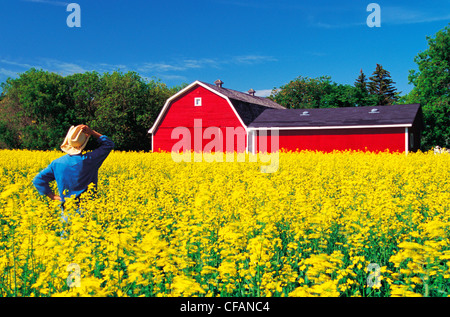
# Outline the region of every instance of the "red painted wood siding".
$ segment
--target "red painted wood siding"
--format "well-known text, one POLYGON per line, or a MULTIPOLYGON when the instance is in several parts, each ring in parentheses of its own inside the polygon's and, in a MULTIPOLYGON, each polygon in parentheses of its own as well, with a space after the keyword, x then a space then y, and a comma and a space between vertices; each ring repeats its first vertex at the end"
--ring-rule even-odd
MULTIPOLYGON (((364 128, 362 129, 346 129, 302 130, 279 130, 279 148, 289 151, 314 150, 326 152, 331 152, 334 150, 341 150, 384 151, 387 149, 392 152, 405 152, 405 128, 364 128)), ((268 137, 258 135, 256 139, 258 151, 264 148, 271 152, 271 141, 270 132, 268 137)))
POLYGON ((153 150, 171 152, 175 144, 179 142, 181 138, 172 139, 172 131, 178 127, 184 127, 189 130, 191 137, 191 150, 197 150, 194 146, 194 136, 198 135, 202 136, 201 145, 201 152, 209 144, 208 148, 213 151, 223 151, 230 150, 226 143, 227 135, 231 136, 230 132, 238 132, 239 138, 243 138, 243 142, 237 142, 238 137, 234 136, 234 139, 232 151, 243 152, 246 150, 246 135, 245 130, 227 100, 200 86, 196 86, 175 100, 172 101, 161 122, 153 134, 153 150), (208 132, 217 134, 222 144, 222 149, 211 148, 210 142, 215 139, 215 134, 210 138, 204 137, 205 129, 210 128, 208 132), (202 98, 202 106, 195 106, 194 103, 195 98, 202 98), (194 132, 194 120, 197 120, 197 126, 194 132), (202 129, 200 133, 200 121, 202 129))

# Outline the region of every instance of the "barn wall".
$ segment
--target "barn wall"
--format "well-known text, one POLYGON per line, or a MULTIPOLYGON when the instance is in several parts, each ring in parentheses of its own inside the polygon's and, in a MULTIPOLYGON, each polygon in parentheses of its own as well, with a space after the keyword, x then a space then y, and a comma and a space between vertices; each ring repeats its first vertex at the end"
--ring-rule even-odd
MULTIPOLYGON (((376 128, 368 129, 364 128, 362 129, 346 129, 302 130, 279 130, 279 148, 289 151, 314 150, 326 152, 331 152, 334 150, 341 150, 384 151, 387 149, 392 152, 398 151, 405 152, 405 128, 376 128)), ((270 146, 272 143, 271 136, 257 136, 256 141, 258 149, 262 148, 267 144, 268 151, 272 150, 270 146)))
POLYGON ((230 149, 230 145, 227 142, 227 138, 234 137, 233 147, 232 151, 244 152, 246 148, 246 135, 245 130, 227 100, 219 96, 200 86, 196 86, 191 90, 173 101, 162 119, 162 121, 156 130, 153 135, 153 151, 166 151, 170 152, 175 148, 180 149, 180 142, 189 135, 192 150, 201 151, 206 147, 210 150, 215 151, 225 151, 230 149), (194 103, 195 98, 202 98, 202 106, 195 106, 194 103), (172 138, 172 133, 176 127, 178 132, 176 138, 172 138), (181 133, 184 128, 185 134, 181 133), (219 143, 214 143, 214 139, 219 143), (237 141, 239 137, 241 142, 237 141))
POLYGON ((421 143, 421 139, 423 127, 422 114, 420 113, 416 118, 413 123, 413 127, 409 128, 410 140, 411 141, 409 142, 413 141, 412 145, 411 142, 410 145, 410 151, 417 151, 420 149, 421 143))

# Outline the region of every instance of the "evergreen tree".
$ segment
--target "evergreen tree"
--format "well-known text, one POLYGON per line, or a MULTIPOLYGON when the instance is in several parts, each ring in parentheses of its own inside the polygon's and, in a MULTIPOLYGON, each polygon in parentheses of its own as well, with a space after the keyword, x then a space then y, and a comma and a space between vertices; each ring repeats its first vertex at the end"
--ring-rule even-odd
POLYGON ((386 70, 378 63, 372 77, 369 78, 368 88, 369 94, 376 96, 376 105, 391 105, 395 103, 399 98, 399 94, 394 86, 395 83, 392 79, 389 71, 386 70))
POLYGON ((360 73, 360 74, 355 82, 354 86, 357 88, 361 89, 363 91, 367 91, 367 79, 361 68, 360 73))
POLYGON ((369 94, 367 78, 362 69, 361 68, 360 73, 354 84, 355 90, 354 88, 355 94, 354 92, 356 106, 373 106, 377 104, 377 98, 372 95, 369 94))

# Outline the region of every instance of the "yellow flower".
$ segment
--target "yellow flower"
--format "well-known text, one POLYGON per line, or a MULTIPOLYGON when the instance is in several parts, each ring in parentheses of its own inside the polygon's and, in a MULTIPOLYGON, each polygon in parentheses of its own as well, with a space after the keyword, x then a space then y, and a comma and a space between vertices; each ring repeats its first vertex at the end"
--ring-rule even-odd
MULTIPOLYGON (((375 296, 402 296, 439 295, 449 277, 450 243, 449 237, 450 223, 447 202, 450 197, 450 174, 441 172, 450 167, 450 156, 437 156, 431 153, 380 153, 341 151, 326 153, 305 151, 297 153, 280 152, 279 169, 274 173, 261 173, 260 164, 245 153, 246 162, 174 162, 170 153, 113 152, 101 166, 97 193, 88 190, 81 198, 78 205, 73 199, 64 206, 71 221, 63 224, 60 220, 60 204, 38 194, 32 184, 33 177, 52 160, 61 156, 62 152, 22 151, 0 150, 0 227, 3 234, 0 243, 1 294, 30 294, 38 296, 198 296, 359 296, 367 290, 368 264, 378 263, 380 284, 375 296), (75 262, 81 269, 81 287, 68 288, 66 266, 75 262), (59 238, 62 231, 66 232, 65 238, 59 238)), ((57 192, 56 184, 51 183, 52 191, 57 192)))

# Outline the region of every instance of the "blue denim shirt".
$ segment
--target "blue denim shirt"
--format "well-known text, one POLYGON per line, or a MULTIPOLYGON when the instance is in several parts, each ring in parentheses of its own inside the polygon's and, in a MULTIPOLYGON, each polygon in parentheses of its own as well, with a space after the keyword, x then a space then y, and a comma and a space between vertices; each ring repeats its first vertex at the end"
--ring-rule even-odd
POLYGON ((102 164, 114 147, 114 143, 106 136, 102 135, 97 140, 100 146, 93 151, 84 154, 72 155, 65 155, 53 161, 33 179, 33 183, 39 193, 45 196, 53 191, 48 184, 56 179, 59 195, 64 203, 66 197, 79 197, 83 192, 87 190, 89 184, 93 183, 96 187, 98 180, 98 170, 102 164))

